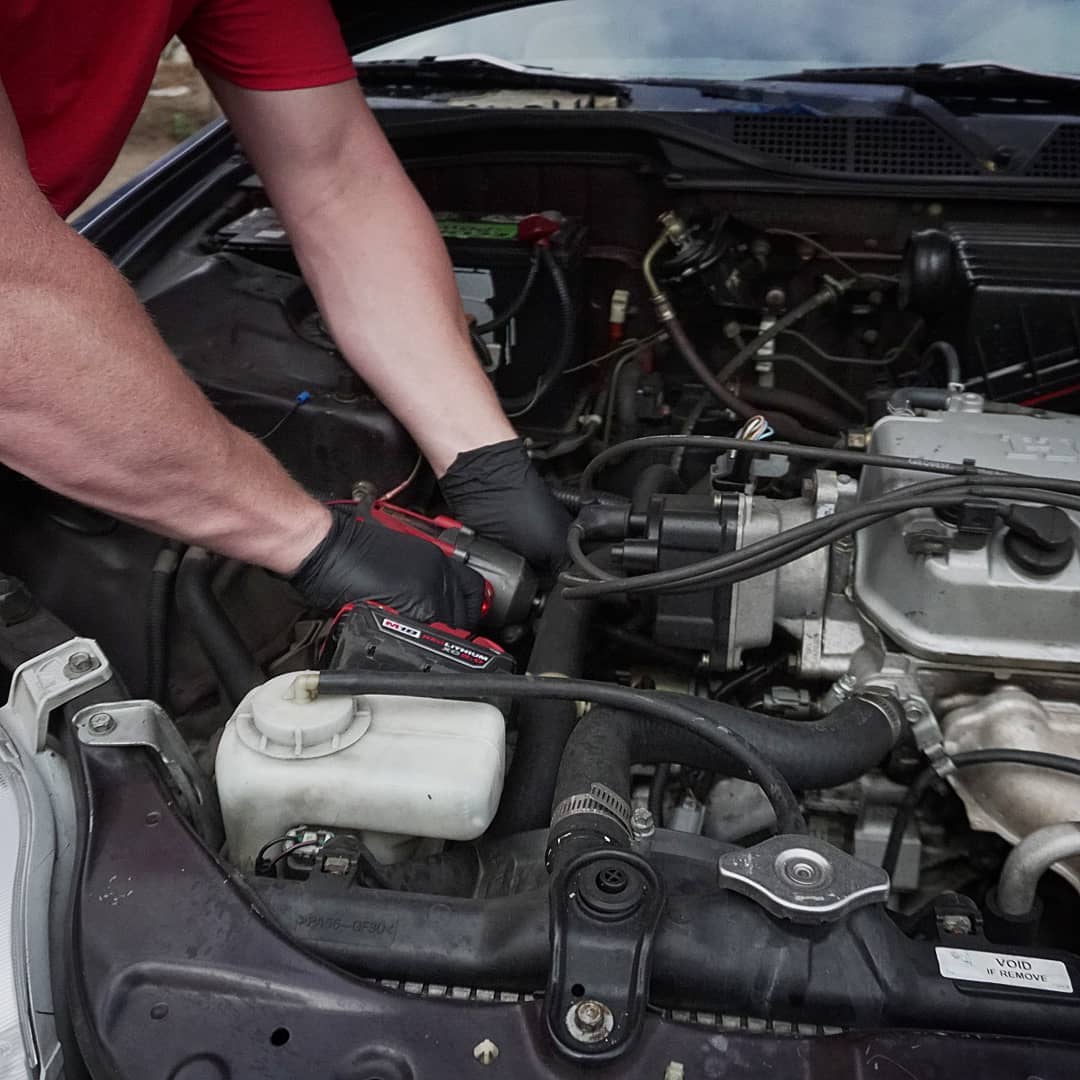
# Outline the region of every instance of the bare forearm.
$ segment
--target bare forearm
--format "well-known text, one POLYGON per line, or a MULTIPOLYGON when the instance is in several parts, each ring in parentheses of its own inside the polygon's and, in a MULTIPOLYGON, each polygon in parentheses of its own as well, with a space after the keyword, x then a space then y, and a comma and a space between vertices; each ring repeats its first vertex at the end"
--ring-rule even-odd
POLYGON ((293 571, 328 529, 328 513, 297 486, 264 448, 219 415, 177 365, 125 282, 98 253, 59 222, 28 219, 16 231, 17 242, 0 251, 0 325, 5 343, 0 358, 0 460, 44 485, 148 528, 283 572, 293 571))
POLYGON ((409 429, 438 474, 444 472, 458 453, 514 437, 514 432, 472 350, 449 259, 435 223, 378 126, 355 82, 274 95, 245 90, 211 76, 211 81, 285 223, 306 278, 342 352, 380 398, 409 429))
POLYGON ((353 186, 338 199, 332 212, 318 213, 298 224, 297 249, 307 277, 339 347, 381 399, 409 429, 438 474, 446 470, 459 452, 514 437, 514 432, 472 350, 446 250, 428 210, 395 166, 373 183, 353 186))

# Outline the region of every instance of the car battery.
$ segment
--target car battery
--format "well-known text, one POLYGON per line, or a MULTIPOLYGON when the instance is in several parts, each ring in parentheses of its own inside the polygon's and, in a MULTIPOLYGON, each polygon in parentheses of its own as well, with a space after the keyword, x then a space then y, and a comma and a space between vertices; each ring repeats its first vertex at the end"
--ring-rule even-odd
POLYGON ((364 670, 424 672, 433 671, 515 673, 514 659, 488 639, 439 624, 428 624, 406 617, 380 605, 368 602, 359 602, 342 608, 332 627, 325 651, 328 658, 327 669, 337 671, 360 671, 364 670))
MULTIPOLYGON (((474 215, 446 212, 435 216, 448 250, 466 313, 481 326, 509 310, 527 282, 534 255, 532 245, 519 237, 519 223, 533 215, 527 214, 474 215)), ((544 375, 559 345, 561 321, 558 294, 549 274, 540 266, 525 303, 511 319, 482 335, 485 365, 501 398, 508 399, 530 394, 544 375)), ((549 238, 550 250, 565 277, 573 309, 576 349, 569 366, 573 367, 582 360, 583 278, 586 231, 579 221, 551 214, 561 227, 549 238)), ((562 392, 530 412, 526 422, 545 424, 560 420, 569 396, 562 392)), ((566 388, 572 390, 572 375, 566 378, 566 388)))
MULTIPOLYGON (((454 268, 456 282, 466 314, 478 327, 506 313, 523 291, 534 259, 534 244, 520 236, 519 223, 538 217, 531 213, 487 215, 441 212, 434 215, 454 268)), ((527 395, 538 385, 558 347, 562 324, 558 294, 549 274, 540 266, 524 303, 509 320, 481 335, 483 349, 481 359, 501 398, 509 400, 527 395)), ((273 208, 263 205, 244 214, 219 229, 214 238, 222 251, 245 257, 284 272, 300 272, 286 230, 273 208)), ((565 278, 572 307, 575 347, 568 366, 574 367, 583 360, 583 271, 587 232, 581 222, 553 213, 542 215, 559 225, 545 240, 565 278)), ((586 371, 562 379, 563 393, 550 395, 527 413, 527 425, 562 428, 576 379, 587 378, 586 371)), ((307 340, 332 348, 334 344, 312 303, 310 310, 289 312, 299 334, 307 340)))

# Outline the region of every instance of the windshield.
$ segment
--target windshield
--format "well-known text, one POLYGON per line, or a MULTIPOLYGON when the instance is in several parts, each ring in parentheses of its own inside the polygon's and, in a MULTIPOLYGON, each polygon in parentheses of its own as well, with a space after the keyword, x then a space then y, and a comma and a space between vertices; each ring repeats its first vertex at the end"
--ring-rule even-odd
POLYGON ((552 68, 562 72, 624 77, 637 76, 728 79, 750 78, 820 67, 907 65, 919 63, 986 61, 1045 72, 1080 73, 1080 0, 917 0, 888 4, 830 0, 558 0, 519 10, 476 17, 402 39, 358 55, 360 60, 417 59, 427 56, 481 53, 526 65, 552 68))

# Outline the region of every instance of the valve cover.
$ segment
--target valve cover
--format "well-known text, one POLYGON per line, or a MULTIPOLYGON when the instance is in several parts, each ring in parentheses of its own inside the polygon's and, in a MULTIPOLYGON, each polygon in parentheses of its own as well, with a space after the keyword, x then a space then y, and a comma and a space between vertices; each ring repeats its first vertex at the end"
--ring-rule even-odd
MULTIPOLYGON (((1074 547, 1080 516, 1071 512, 1065 522, 1049 521, 1042 539, 1026 512, 1015 527, 991 517, 986 534, 965 533, 933 508, 908 511, 865 529, 858 535, 854 592, 861 609, 900 647, 917 656, 944 661, 1043 668, 1080 667, 1080 563, 1074 547), (1022 555, 1044 538, 1048 556, 1043 562, 1022 555)), ((954 462, 974 460, 979 466, 1056 478, 1076 478, 1080 473, 1080 418, 982 413, 980 397, 954 394, 950 410, 919 416, 896 414, 881 419, 872 430, 870 452, 954 462)), ((911 470, 872 467, 864 470, 858 496, 864 500, 931 478, 911 470)))

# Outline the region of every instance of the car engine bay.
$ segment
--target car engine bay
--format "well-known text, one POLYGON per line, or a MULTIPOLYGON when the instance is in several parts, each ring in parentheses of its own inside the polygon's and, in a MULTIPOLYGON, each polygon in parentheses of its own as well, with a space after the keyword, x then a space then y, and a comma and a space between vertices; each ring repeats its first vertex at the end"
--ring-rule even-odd
MULTIPOLYGON (((598 165, 570 152, 546 162, 458 160, 436 140, 421 156, 402 153, 446 240, 478 355, 546 481, 571 514, 570 560, 556 579, 445 516, 433 475, 407 435, 339 356, 258 180, 242 162, 169 236, 165 252, 127 270, 165 339, 219 410, 265 443, 311 492, 430 538, 489 580, 492 600, 477 632, 422 624, 359 598, 341 611, 310 611, 270 575, 153 537, 9 477, 2 496, 13 515, 2 563, 42 607, 99 644, 129 692, 115 719, 136 704, 183 737, 172 759, 211 809, 193 817, 206 868, 221 867, 261 920, 318 961, 406 996, 492 1003, 541 1000, 547 1034, 563 1059, 611 1063, 633 1046, 648 1013, 707 1028, 785 1033, 914 1028, 1075 1040, 1080 984, 1080 619, 1080 415, 1080 213, 1065 204, 712 189, 654 174, 627 152, 598 165)), ((84 748, 115 735, 95 704, 73 720, 84 748)), ((107 754, 88 775, 106 790, 107 754)))

